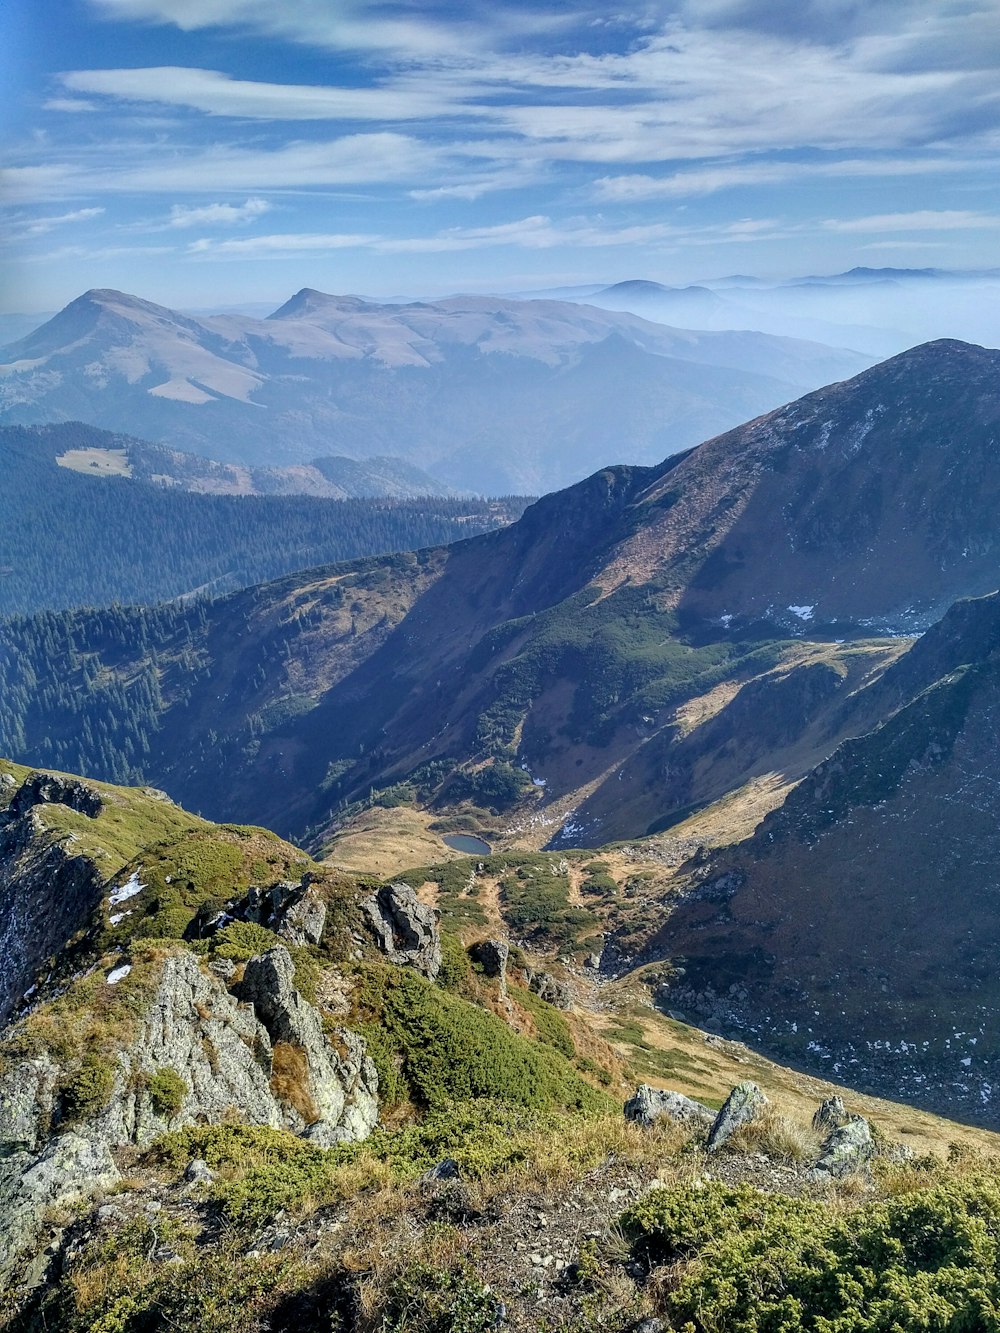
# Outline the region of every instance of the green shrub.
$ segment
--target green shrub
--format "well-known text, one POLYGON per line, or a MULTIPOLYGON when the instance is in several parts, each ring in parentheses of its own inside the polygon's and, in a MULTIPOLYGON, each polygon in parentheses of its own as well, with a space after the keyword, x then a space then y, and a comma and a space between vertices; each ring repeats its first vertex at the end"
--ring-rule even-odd
POLYGON ((212 937, 212 950, 217 956, 237 962, 244 962, 269 950, 279 943, 278 937, 271 931, 253 922, 235 921, 225 926, 212 937))
POLYGON ((189 1091, 188 1084, 176 1070, 169 1066, 160 1068, 150 1077, 147 1087, 154 1112, 158 1115, 170 1118, 179 1111, 189 1091))
POLYGON ((555 1049, 568 1058, 573 1059, 576 1055, 576 1047, 567 1021, 557 1009, 530 990, 520 988, 513 994, 516 1001, 531 1015, 539 1040, 555 1049))
POLYGON ((735 1189, 715 1182, 652 1192, 621 1217, 623 1232, 646 1263, 680 1265, 662 1297, 671 1325, 688 1333, 773 1333, 803 1329, 810 1333, 891 1333, 896 1330, 947 1330, 964 1333, 1000 1327, 1000 1186, 995 1178, 981 1177, 914 1192, 844 1215, 819 1202, 766 1194, 745 1185, 735 1189))
POLYGON ((415 1105, 430 1110, 451 1102, 486 1097, 539 1108, 562 1106, 596 1110, 608 1101, 585 1082, 565 1059, 555 1051, 512 1032, 499 1018, 407 971, 377 965, 362 970, 352 998, 357 1008, 355 1024, 381 1051, 383 1065, 389 1053, 399 1070, 399 1085, 415 1105))
POLYGON ((389 1284, 381 1314, 380 1329, 385 1333, 491 1333, 504 1322, 504 1308, 497 1294, 472 1271, 462 1265, 451 1271, 424 1262, 407 1265, 389 1284))
POLYGON ((437 978, 438 984, 447 990, 461 993, 466 990, 471 977, 472 967, 468 954, 458 936, 447 930, 441 930, 442 963, 437 978))
POLYGON ((113 1091, 115 1078, 115 1067, 110 1060, 94 1053, 87 1053, 83 1058, 79 1067, 70 1077, 62 1088, 62 1116, 65 1121, 73 1123, 89 1118, 108 1105, 113 1091))

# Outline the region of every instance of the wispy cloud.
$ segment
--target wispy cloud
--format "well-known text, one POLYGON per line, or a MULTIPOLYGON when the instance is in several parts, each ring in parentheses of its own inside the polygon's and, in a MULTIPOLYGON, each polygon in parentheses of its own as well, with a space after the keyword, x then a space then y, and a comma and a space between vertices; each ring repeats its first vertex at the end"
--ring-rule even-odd
POLYGON ((272 206, 266 199, 256 197, 247 199, 242 205, 216 203, 200 206, 173 205, 167 227, 178 229, 205 226, 230 226, 248 223, 256 220, 271 210, 272 206))
POLYGON ((381 82, 375 87, 346 87, 282 84, 236 79, 216 70, 166 66, 162 67, 70 71, 59 76, 66 90, 113 98, 134 103, 150 103, 188 108, 210 115, 274 121, 377 121, 426 120, 449 115, 475 114, 475 108, 465 105, 460 96, 405 78, 381 82))
POLYGON ((57 228, 72 224, 90 221, 103 215, 106 210, 102 207, 88 207, 57 215, 51 215, 37 218, 24 225, 24 235, 40 235, 48 233, 57 228))
POLYGON ((828 219, 821 224, 827 229, 834 232, 867 234, 883 232, 908 232, 1000 229, 1000 216, 975 211, 955 210, 921 210, 917 211, 864 216, 850 219, 828 219))
POLYGON ((510 221, 481 227, 453 227, 429 235, 393 237, 382 235, 334 233, 273 234, 226 240, 199 239, 188 247, 189 255, 207 257, 269 258, 277 255, 357 248, 398 255, 437 254, 506 247, 530 250, 565 248, 585 249, 686 244, 721 243, 771 238, 785 234, 773 219, 742 219, 712 227, 687 227, 661 223, 614 227, 582 217, 559 223, 544 215, 534 215, 510 221))

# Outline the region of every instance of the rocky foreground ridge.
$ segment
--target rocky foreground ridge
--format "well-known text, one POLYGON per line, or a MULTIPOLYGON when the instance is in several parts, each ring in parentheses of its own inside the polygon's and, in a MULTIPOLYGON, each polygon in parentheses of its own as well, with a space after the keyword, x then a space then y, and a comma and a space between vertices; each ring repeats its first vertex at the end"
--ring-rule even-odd
MULTIPOLYGON (((223 1333, 412 1327, 420 1333, 478 1333, 563 1327, 716 1329, 718 1311, 699 1274, 736 1262, 744 1282, 760 1282, 730 1248, 756 1227, 762 1249, 773 1252, 779 1215, 833 1274, 841 1268, 842 1212, 858 1209, 874 1246, 887 1227, 907 1236, 893 1193, 919 1194, 923 1230, 948 1208, 992 1208, 987 1161, 959 1128, 918 1117, 968 1179, 950 1205, 944 1159, 896 1146, 879 1121, 828 1090, 812 1121, 786 1108, 788 1081, 764 1089, 745 1075, 714 1103, 637 1080, 624 1048, 601 1038, 602 1013, 581 1008, 585 978, 540 947, 529 949, 465 907, 423 870, 391 883, 340 874, 258 828, 208 825, 151 790, 119 788, 0 763, 3 955, 10 1018, 0 1034, 0 1318, 16 1333, 145 1333, 179 1327, 223 1333)), ((914 1263, 930 1290, 915 1234, 896 1268, 857 1277, 874 1309, 914 1263)), ((964 1289, 985 1260, 979 1250, 933 1299, 963 1311, 975 1296, 964 1289)), ((523 884, 543 899, 542 860, 527 860, 523 884)), ((732 1049, 743 1070, 764 1076, 764 1064, 732 1049)), ((457 872, 473 888, 483 865, 466 862, 457 872)), ((760 1310, 785 1297, 765 1284, 760 1310)), ((901 1108, 881 1108, 895 1125, 901 1108)))

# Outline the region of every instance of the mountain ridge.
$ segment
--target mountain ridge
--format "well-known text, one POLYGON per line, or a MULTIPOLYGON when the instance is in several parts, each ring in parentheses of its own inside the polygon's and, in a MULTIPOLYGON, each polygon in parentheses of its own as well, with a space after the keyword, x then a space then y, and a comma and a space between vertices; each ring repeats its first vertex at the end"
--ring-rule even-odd
POLYGON ((334 453, 362 459, 372 455, 399 455, 454 487, 477 492, 543 491, 578 478, 602 463, 622 438, 633 461, 649 463, 812 386, 854 372, 871 359, 855 353, 768 335, 695 332, 666 328, 635 316, 570 303, 476 296, 390 306, 303 289, 265 320, 235 315, 191 317, 127 294, 94 288, 16 344, 0 349, 0 420, 15 424, 72 418, 238 464, 276 466, 334 453))

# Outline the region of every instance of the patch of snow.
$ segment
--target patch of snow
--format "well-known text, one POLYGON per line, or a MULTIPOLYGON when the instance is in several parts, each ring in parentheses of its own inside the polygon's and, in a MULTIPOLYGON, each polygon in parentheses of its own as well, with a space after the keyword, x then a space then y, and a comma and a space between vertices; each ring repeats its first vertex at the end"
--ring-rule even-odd
POLYGON ((809 621, 813 618, 815 607, 812 605, 788 605, 787 610, 804 621, 809 621))
POLYGON ((132 970, 130 964, 124 964, 110 971, 106 979, 107 985, 115 985, 128 976, 132 970))
POLYGON ((112 891, 109 900, 109 905, 113 907, 135 896, 144 890, 147 886, 139 881, 140 866, 125 883, 112 891))

